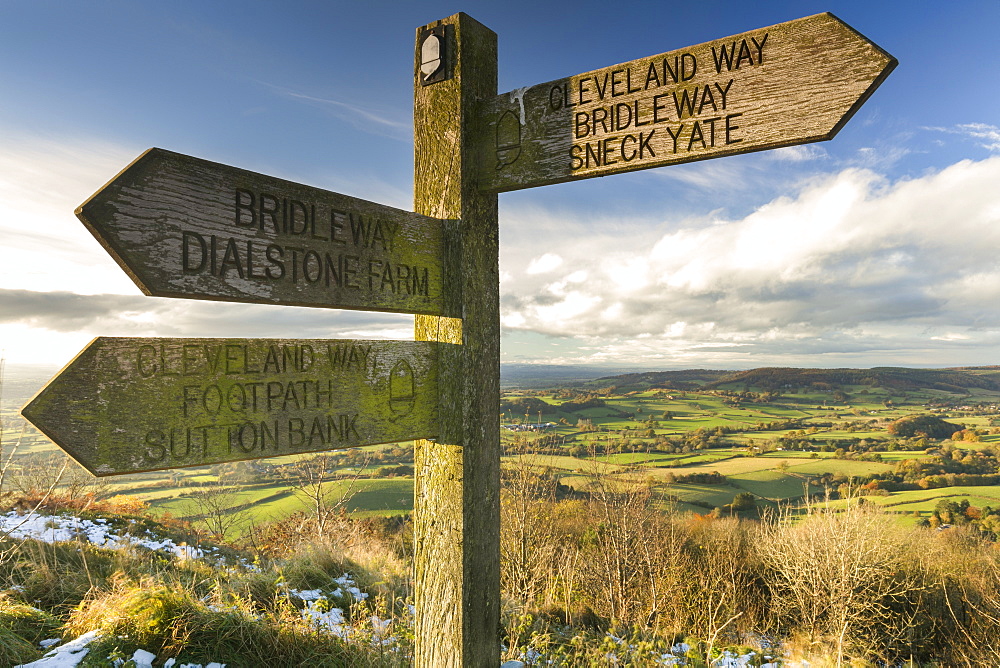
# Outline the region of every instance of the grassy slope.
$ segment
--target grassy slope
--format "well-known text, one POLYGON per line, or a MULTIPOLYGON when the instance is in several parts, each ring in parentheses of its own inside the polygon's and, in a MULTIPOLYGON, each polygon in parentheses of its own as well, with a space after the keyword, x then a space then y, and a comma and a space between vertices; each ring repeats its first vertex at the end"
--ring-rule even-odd
MULTIPOLYGON (((347 511, 365 514, 391 515, 409 512, 413 506, 413 478, 392 478, 388 479, 360 479, 355 482, 347 481, 330 482, 325 485, 328 495, 328 503, 335 504, 348 494, 347 511)), ((253 505, 250 509, 257 521, 276 520, 310 508, 308 500, 290 489, 287 484, 273 484, 238 492, 233 503, 253 505)), ((171 498, 154 498, 150 500, 152 511, 160 516, 168 512, 175 517, 190 517, 202 514, 205 510, 194 496, 186 496, 171 498)))

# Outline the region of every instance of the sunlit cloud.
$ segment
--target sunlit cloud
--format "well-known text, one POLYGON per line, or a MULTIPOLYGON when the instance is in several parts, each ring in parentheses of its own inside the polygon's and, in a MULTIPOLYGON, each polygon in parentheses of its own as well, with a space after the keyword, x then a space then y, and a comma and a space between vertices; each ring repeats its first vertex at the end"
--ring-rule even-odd
POLYGON ((413 317, 405 315, 369 312, 153 298, 142 295, 119 295, 113 294, 81 295, 66 291, 48 292, 0 289, 0 345, 10 360, 25 362, 65 362, 89 339, 98 336, 155 336, 240 338, 244 337, 277 338, 413 339, 413 317))
POLYGON ((0 152, 0 233, 3 255, 0 265, 0 283, 3 287, 42 291, 68 289, 82 293, 115 292, 139 292, 74 215, 74 210, 147 147, 126 147, 95 141, 65 141, 60 138, 22 137, 16 135, 4 138, 4 150, 0 152))
POLYGON ((538 274, 551 272, 560 266, 563 261, 559 255, 552 253, 546 253, 531 260, 525 270, 527 274, 538 274))
MULTIPOLYGON (((918 178, 892 180, 877 170, 853 167, 830 173, 804 170, 791 188, 736 216, 722 208, 693 216, 645 211, 624 217, 590 216, 533 205, 502 209, 501 321, 507 338, 518 332, 542 337, 546 344, 517 350, 517 359, 625 366, 713 366, 717 368, 775 365, 958 364, 1000 358, 1000 270, 995 259, 1000 240, 1000 156, 978 161, 965 160, 918 178)), ((66 362, 64 351, 77 350, 92 336, 273 336, 411 339, 412 316, 151 298, 144 297, 73 215, 73 209, 145 148, 35 139, 12 144, 0 157, 0 226, 5 254, 0 269, 0 344, 10 359, 66 362)), ((711 175, 737 178, 738 168, 700 169, 688 185, 711 189, 711 175)), ((790 166, 829 162, 823 155, 787 155, 776 162, 790 166)), ((967 128, 986 143, 993 126, 967 128)), ((751 184, 765 170, 744 162, 751 184)))
POLYGON ((93 141, 18 135, 6 141, 0 156, 0 233, 3 255, 0 265, 0 348, 8 361, 64 363, 94 336, 151 336, 365 338, 412 339, 413 316, 389 314, 153 298, 143 294, 73 214, 75 209, 148 147, 131 147, 93 141))
POLYGON ((717 216, 697 221, 668 220, 626 245, 566 235, 558 249, 563 262, 546 274, 544 283, 528 273, 513 274, 504 286, 503 310, 505 327, 585 341, 594 349, 580 359, 589 363, 634 360, 680 364, 697 350, 698 359, 739 366, 752 351, 758 366, 771 359, 788 365, 790 358, 840 363, 867 355, 899 363, 958 363, 948 357, 967 353, 947 347, 953 343, 976 347, 981 355, 1000 355, 1000 271, 996 267, 996 249, 1000 247, 1000 157, 977 161, 963 161, 921 178, 893 181, 870 170, 851 168, 808 181, 797 193, 776 198, 738 220, 717 216), (570 287, 569 276, 587 276, 570 287))

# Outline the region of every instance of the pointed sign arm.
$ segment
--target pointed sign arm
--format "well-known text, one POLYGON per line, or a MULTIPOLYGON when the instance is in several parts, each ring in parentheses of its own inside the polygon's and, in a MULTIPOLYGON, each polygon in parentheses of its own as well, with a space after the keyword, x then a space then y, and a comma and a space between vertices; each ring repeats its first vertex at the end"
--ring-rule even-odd
POLYGON ((437 437, 437 360, 438 348, 446 344, 428 342, 304 339, 100 338, 94 339, 20 411, 23 416, 91 473, 100 476, 176 468, 437 437))
POLYGON ((481 106, 485 130, 478 140, 480 151, 478 171, 481 190, 504 191, 827 140, 834 137, 897 65, 896 59, 831 13, 823 13, 521 89, 487 99, 481 106))
POLYGON ((454 315, 443 296, 446 280, 442 267, 445 222, 365 200, 157 148, 147 150, 78 208, 75 214, 145 294, 155 296, 440 315, 454 315))

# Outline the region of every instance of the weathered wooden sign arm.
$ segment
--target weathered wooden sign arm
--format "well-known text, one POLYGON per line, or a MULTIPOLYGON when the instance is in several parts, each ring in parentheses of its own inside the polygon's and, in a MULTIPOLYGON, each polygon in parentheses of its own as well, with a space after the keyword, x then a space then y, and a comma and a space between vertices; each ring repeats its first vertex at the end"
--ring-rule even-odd
POLYGON ((832 14, 824 13, 513 91, 484 100, 481 112, 488 122, 478 142, 484 149, 478 166, 480 187, 489 191, 505 191, 832 139, 896 66, 896 59, 832 14))
POLYGON ((99 338, 94 340, 21 410, 24 416, 91 473, 100 476, 189 467, 438 436, 437 356, 442 345, 424 342, 305 339, 99 338))
POLYGON ((78 217, 145 294, 156 296, 393 312, 454 315, 443 302, 443 286, 447 278, 442 274, 443 230, 440 221, 365 200, 153 147, 145 152, 76 210, 78 217))

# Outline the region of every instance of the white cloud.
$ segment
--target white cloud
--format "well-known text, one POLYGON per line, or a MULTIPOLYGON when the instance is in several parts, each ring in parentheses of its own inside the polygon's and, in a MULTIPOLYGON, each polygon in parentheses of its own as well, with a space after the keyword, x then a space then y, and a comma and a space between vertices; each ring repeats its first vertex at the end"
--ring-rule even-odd
MULTIPOLYGON (((543 283, 530 274, 514 274, 504 285, 503 313, 507 327, 585 341, 596 348, 585 361, 669 360, 680 365, 689 355, 733 365, 752 351, 759 366, 768 355, 777 363, 821 358, 841 362, 867 354, 885 362, 928 364, 931 347, 942 364, 968 353, 943 346, 957 344, 976 347, 983 356, 1000 355, 1000 275, 996 258, 1000 243, 1000 161, 999 157, 976 162, 967 160, 920 178, 891 182, 870 170, 850 169, 810 181, 792 196, 779 197, 739 219, 712 218, 706 221, 667 221, 628 241, 612 243, 607 235, 564 234, 558 249, 563 262, 549 270, 543 283)), ((561 231, 572 222, 556 222, 561 231)))
POLYGON ((977 140, 980 146, 991 152, 1000 152, 1000 128, 994 125, 983 123, 967 123, 965 124, 960 124, 950 127, 926 127, 922 129, 950 134, 955 134, 965 136, 977 140))
POLYGON ((548 273, 556 269, 563 263, 563 259, 559 255, 552 253, 546 253, 531 260, 525 270, 527 274, 535 274, 548 273))
POLYGON ((0 236, 3 255, 0 261, 0 349, 10 362, 65 363, 93 336, 153 336, 288 337, 385 338, 412 339, 413 316, 153 298, 140 295, 140 291, 74 215, 74 210, 148 147, 129 147, 94 141, 47 138, 9 133, 0 156, 0 236))
POLYGON ((767 159, 774 161, 785 161, 798 163, 826 158, 828 155, 825 149, 814 144, 807 144, 803 145, 791 146, 766 152, 764 155, 767 159))
POLYGON ((413 340, 413 317, 397 314, 155 298, 139 295, 81 295, 66 291, 48 292, 0 289, 0 343, 10 361, 28 363, 65 363, 81 349, 84 343, 95 336, 252 337, 288 338, 292 332, 298 338, 384 339, 413 340))
MULTIPOLYGON (((995 363, 1000 354, 1000 267, 996 259, 1000 240, 1000 158, 961 162, 935 173, 893 182, 871 170, 854 168, 830 174, 803 173, 796 186, 746 214, 730 215, 723 208, 694 218, 675 213, 599 217, 523 204, 502 209, 502 322, 506 331, 550 337, 538 359, 624 365, 745 367, 769 364, 829 365, 995 363)), ((6 251, 0 267, 0 342, 10 360, 63 362, 94 335, 267 336, 410 338, 413 320, 402 316, 144 298, 71 212, 144 148, 37 139, 8 142, 0 156, 0 230, 6 251)), ((735 172, 698 168, 688 186, 711 189, 714 177, 735 172)), ((969 128, 987 141, 994 126, 969 128)), ((765 172, 754 163, 750 165, 751 185, 765 172)))
POLYGON ((397 110, 377 110, 370 106, 364 106, 328 97, 301 92, 263 81, 257 82, 282 97, 314 106, 322 109, 333 116, 350 124, 358 130, 372 134, 402 141, 412 141, 412 121, 397 110))
POLYGON ((959 129, 963 130, 971 137, 982 140, 981 146, 993 152, 1000 151, 1000 129, 996 126, 980 123, 972 123, 968 124, 958 125, 959 129))

